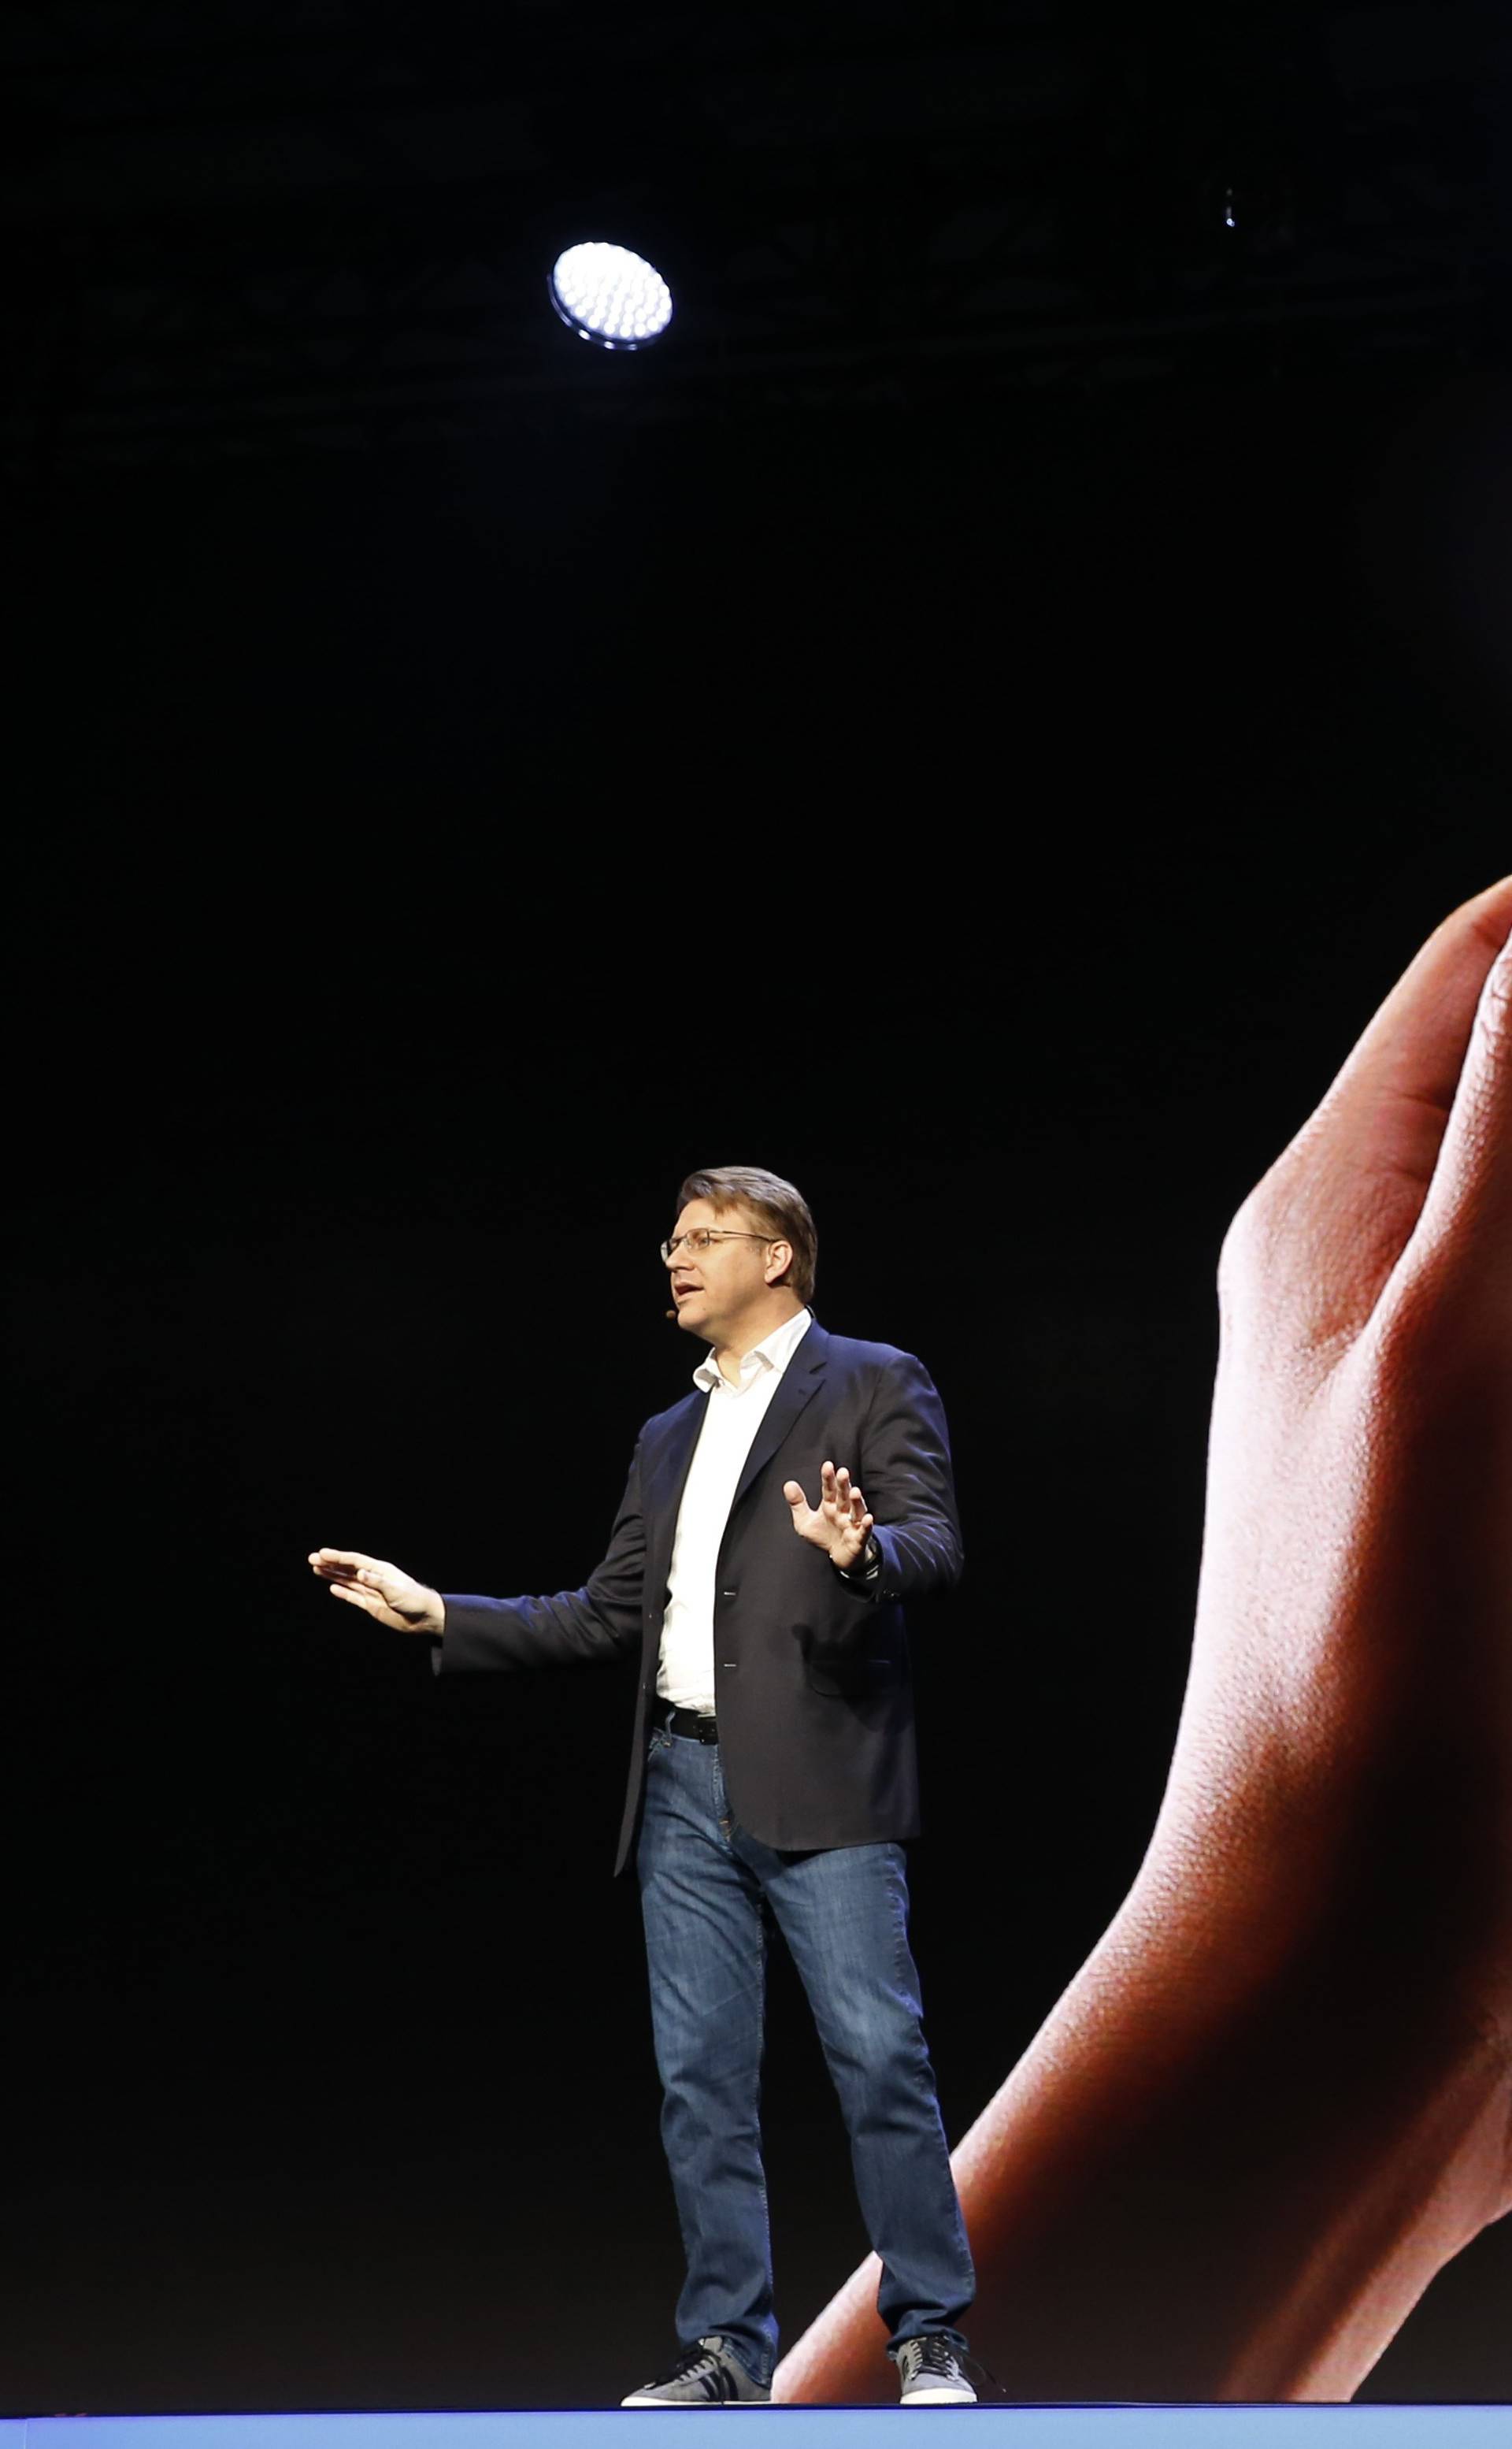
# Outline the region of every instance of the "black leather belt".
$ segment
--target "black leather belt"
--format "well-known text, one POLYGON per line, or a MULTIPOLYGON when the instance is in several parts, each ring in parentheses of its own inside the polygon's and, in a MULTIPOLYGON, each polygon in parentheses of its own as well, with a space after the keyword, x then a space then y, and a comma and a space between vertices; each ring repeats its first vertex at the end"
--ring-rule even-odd
POLYGON ((653 1697, 650 1715, 654 1725, 680 1736, 694 1738, 704 1744, 715 1744, 718 1741, 716 1715, 679 1707, 660 1698, 653 1697))

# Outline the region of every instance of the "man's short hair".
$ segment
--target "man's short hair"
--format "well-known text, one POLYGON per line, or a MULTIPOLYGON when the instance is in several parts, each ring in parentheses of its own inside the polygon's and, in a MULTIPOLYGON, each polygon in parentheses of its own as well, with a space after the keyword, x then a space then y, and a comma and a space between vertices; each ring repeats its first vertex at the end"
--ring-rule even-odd
POLYGON ((790 1242, 794 1254, 785 1277, 779 1280, 806 1304, 812 1300, 816 1273, 817 1241, 813 1218, 806 1201, 793 1184, 764 1169, 741 1167, 725 1167, 694 1171, 684 1180, 678 1197, 678 1212, 696 1200, 707 1201, 720 1214, 738 1206, 748 1209, 759 1224, 770 1229, 773 1238, 790 1242))

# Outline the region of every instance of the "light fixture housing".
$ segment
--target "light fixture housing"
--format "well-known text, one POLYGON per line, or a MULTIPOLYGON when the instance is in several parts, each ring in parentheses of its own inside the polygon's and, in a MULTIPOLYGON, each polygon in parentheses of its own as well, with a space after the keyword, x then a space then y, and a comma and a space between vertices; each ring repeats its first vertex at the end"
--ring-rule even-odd
POLYGON ((646 347, 662 336, 672 320, 673 305, 669 287, 654 267, 631 250, 605 241, 585 241, 568 247, 557 259, 547 282, 551 303, 562 320, 584 339, 610 350, 629 351, 646 347))

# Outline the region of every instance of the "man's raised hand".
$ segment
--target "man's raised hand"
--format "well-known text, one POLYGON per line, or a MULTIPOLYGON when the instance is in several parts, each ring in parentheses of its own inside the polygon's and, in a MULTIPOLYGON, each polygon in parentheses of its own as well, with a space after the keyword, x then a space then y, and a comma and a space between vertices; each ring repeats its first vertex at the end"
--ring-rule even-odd
POLYGON ((392 1564, 359 1552, 322 1548, 310 1553, 308 1560, 316 1576, 329 1584, 334 1595, 365 1610, 380 1623, 398 1632, 441 1635, 445 1627, 445 1606, 439 1593, 411 1577, 392 1564))
POLYGON ((809 1507, 801 1486, 792 1479, 784 1484, 783 1494, 791 1509, 794 1527, 799 1536, 824 1550, 837 1569, 848 1570, 861 1557, 873 1523, 859 1488, 852 1488, 849 1470, 827 1461, 822 1465, 820 1501, 817 1511, 809 1507))

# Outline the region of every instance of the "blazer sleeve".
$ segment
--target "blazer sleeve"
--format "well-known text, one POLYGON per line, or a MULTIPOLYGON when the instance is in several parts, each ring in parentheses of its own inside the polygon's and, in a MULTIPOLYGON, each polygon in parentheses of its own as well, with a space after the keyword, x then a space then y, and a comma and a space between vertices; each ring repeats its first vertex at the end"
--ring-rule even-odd
POLYGON ((495 1597, 443 1593, 447 1623, 432 1661, 438 1672, 471 1671, 553 1664, 595 1663, 638 1649, 641 1636, 645 1542, 641 1495, 639 1442, 606 1554, 582 1589, 547 1596, 495 1597))
POLYGON ((954 1586, 960 1580, 964 1559, 946 1416, 938 1392, 924 1366, 911 1355, 894 1351, 880 1375, 864 1425, 858 1476, 872 1522, 881 1565, 871 1585, 852 1586, 873 1603, 896 1601, 954 1586))

